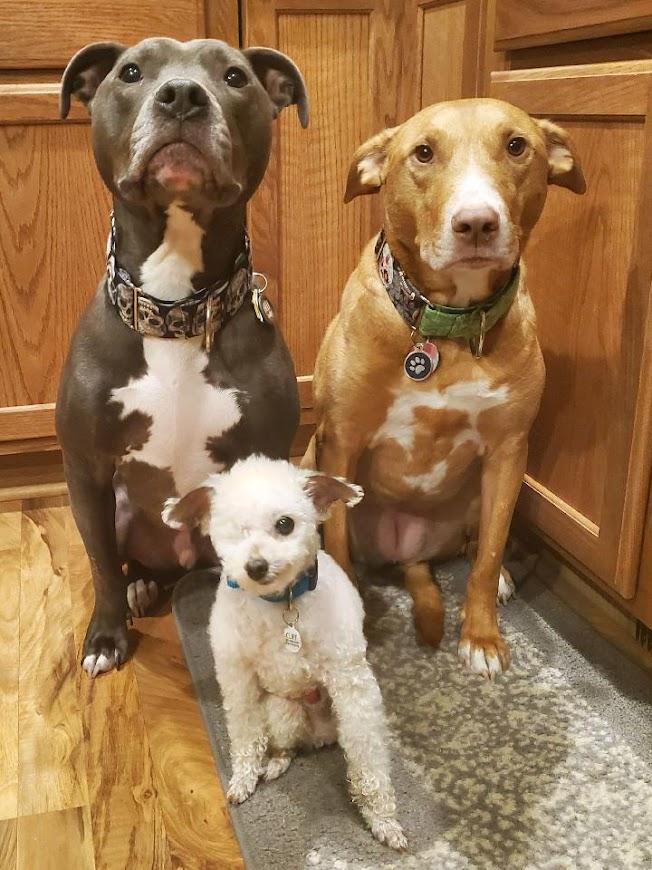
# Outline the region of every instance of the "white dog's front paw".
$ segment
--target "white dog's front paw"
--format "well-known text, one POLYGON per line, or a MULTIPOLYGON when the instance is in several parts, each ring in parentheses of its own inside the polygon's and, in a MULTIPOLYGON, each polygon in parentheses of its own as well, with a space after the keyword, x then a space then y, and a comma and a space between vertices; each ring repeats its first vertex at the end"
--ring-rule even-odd
POLYGON ((240 804, 252 795, 256 788, 259 778, 258 773, 252 772, 238 773, 231 777, 227 794, 227 798, 231 803, 240 804))
POLYGON ((274 756, 269 758, 264 774, 265 781, 271 781, 277 779, 288 770, 292 760, 292 755, 288 754, 274 756))
POLYGON ((371 830, 374 837, 380 842, 396 850, 403 850, 407 849, 407 840, 401 826, 397 820, 393 818, 376 818, 371 823, 371 830))
POLYGON ((515 597, 516 591, 515 585, 510 573, 503 566, 500 571, 497 598, 497 603, 504 605, 512 598, 515 597))

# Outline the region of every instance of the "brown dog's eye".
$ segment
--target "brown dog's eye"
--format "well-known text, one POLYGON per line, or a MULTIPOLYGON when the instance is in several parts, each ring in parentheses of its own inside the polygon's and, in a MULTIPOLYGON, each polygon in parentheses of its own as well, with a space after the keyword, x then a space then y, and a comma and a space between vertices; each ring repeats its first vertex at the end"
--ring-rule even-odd
POLYGON ((238 88, 244 87, 248 82, 246 74, 240 69, 236 67, 231 67, 226 70, 224 77, 224 80, 229 87, 238 88))
POLYGON ((134 63, 129 63, 122 67, 119 74, 119 78, 124 82, 129 83, 134 83, 142 79, 142 74, 138 65, 134 63))
POLYGON ((523 154, 527 146, 527 142, 525 138, 520 136, 517 136, 510 139, 507 144, 508 153, 512 156, 517 157, 523 154))
POLYGON ((428 163, 432 160, 433 156, 433 152, 430 146, 426 144, 421 144, 416 147, 414 154, 419 162, 424 163, 428 163))
POLYGON ((287 536, 293 531, 294 527, 294 522, 292 518, 287 516, 283 516, 278 519, 275 525, 276 530, 282 535, 287 536))

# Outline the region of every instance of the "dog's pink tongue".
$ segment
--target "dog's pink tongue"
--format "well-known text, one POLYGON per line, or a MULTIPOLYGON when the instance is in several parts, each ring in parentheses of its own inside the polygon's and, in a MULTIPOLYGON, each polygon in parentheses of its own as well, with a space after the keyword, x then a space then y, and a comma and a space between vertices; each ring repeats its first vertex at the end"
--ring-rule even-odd
POLYGON ((187 143, 179 142, 165 146, 158 151, 150 161, 147 168, 147 175, 166 189, 181 192, 202 186, 208 178, 209 172, 206 161, 197 149, 187 143))

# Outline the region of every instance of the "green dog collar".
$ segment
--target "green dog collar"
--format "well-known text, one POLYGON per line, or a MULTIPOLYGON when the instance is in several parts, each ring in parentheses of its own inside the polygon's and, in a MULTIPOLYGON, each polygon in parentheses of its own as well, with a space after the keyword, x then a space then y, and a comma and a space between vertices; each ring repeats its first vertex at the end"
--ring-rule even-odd
POLYGON ((509 279, 505 285, 485 300, 467 307, 447 306, 429 302, 409 280, 397 260, 393 257, 382 230, 375 248, 380 277, 392 302, 408 326, 425 338, 465 339, 472 343, 472 349, 477 356, 481 355, 484 335, 504 317, 513 303, 519 287, 520 269, 518 263, 514 266, 509 279))

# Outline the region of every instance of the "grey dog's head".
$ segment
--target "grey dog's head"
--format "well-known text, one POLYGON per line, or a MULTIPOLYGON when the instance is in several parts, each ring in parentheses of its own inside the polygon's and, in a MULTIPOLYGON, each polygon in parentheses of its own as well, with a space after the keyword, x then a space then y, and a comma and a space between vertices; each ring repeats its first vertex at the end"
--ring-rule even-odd
POLYGON ((94 155, 103 180, 115 197, 137 204, 153 203, 164 208, 173 200, 186 202, 191 208, 224 207, 250 197, 262 179, 269 157, 272 121, 283 107, 296 103, 302 127, 308 124, 308 98, 301 73, 287 56, 270 48, 251 48, 241 51, 217 40, 195 40, 184 43, 165 38, 149 38, 130 48, 110 42, 87 45, 72 58, 64 72, 61 88, 61 117, 67 117, 72 95, 84 102, 91 114, 94 155))

